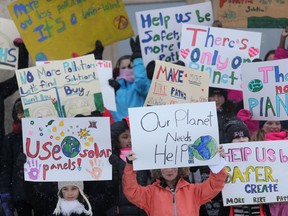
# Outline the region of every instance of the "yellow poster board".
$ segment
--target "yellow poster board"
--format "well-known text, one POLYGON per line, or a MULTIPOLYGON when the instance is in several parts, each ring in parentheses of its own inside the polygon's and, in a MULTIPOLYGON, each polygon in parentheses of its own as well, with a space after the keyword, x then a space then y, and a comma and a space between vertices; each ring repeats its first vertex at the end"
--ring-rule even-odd
POLYGON ((261 0, 257 1, 253 0, 236 1, 220 0, 213 0, 213 11, 215 20, 220 20, 225 28, 285 28, 288 23, 287 9, 288 7, 288 1, 282 0, 261 0))
POLYGON ((96 40, 100 40, 104 46, 120 40, 128 38, 134 35, 125 7, 122 0, 68 0, 47 0, 43 1, 37 0, 19 0, 8 5, 9 12, 16 25, 23 39, 31 57, 35 61, 60 60, 71 58, 73 51, 82 55, 94 50, 96 40))

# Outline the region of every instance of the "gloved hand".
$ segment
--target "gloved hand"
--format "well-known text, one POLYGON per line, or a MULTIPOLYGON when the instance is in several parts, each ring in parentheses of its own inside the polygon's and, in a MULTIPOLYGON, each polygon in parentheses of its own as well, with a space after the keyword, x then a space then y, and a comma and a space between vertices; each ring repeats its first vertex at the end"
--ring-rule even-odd
POLYGON ((8 191, 7 193, 4 193, 0 194, 1 205, 5 216, 14 216, 14 207, 11 195, 8 191))
POLYGON ((138 34, 136 38, 134 42, 134 40, 132 37, 130 40, 130 46, 132 51, 131 60, 132 61, 137 58, 142 58, 141 48, 140 45, 139 36, 138 34))
POLYGON ((18 167, 24 167, 22 166, 26 163, 27 157, 24 153, 20 153, 18 156, 17 161, 16 163, 18 167))
POLYGON ((23 38, 15 38, 13 42, 15 46, 19 48, 18 61, 18 69, 20 69, 27 68, 29 65, 29 54, 27 50, 23 40, 21 39, 23 38))
POLYGON ((92 54, 92 53, 94 54, 94 58, 97 60, 101 60, 103 59, 103 55, 104 47, 101 42, 100 40, 97 40, 95 44, 95 49, 90 53, 88 54, 92 54))
POLYGON ((110 86, 114 88, 115 94, 120 87, 120 84, 115 80, 113 79, 109 79, 108 81, 110 86))

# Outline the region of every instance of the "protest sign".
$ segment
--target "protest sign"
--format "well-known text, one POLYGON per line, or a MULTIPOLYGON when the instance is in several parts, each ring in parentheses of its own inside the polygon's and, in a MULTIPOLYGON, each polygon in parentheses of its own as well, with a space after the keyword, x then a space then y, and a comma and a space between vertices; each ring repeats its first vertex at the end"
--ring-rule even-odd
POLYGON ((27 157, 27 161, 24 165, 24 175, 26 181, 59 181, 108 180, 112 180, 112 168, 108 159, 112 152, 111 148, 110 129, 110 122, 108 117, 95 117, 87 118, 22 118, 23 142, 23 150, 27 157))
POLYGON ((134 34, 127 15, 125 7, 122 0, 102 0, 98 1, 90 0, 69 1, 65 0, 51 1, 45 1, 19 0, 8 5, 9 12, 17 27, 33 61, 60 60, 71 58, 74 51, 80 55, 88 53, 94 49, 96 40, 100 40, 104 46, 133 36, 134 34))
POLYGON ((241 64, 245 62, 250 62, 254 59, 259 57, 261 41, 261 33, 245 31, 225 29, 226 28, 211 27, 195 25, 182 24, 182 32, 180 54, 180 60, 184 61, 187 67, 197 70, 210 72, 210 86, 228 89, 242 90, 241 81, 241 64))
POLYGON ((205 165, 215 165, 220 163, 220 157, 218 152, 217 154, 219 139, 217 116, 215 102, 207 102, 203 103, 198 103, 182 104, 155 106, 136 108, 128 108, 131 134, 132 148, 136 155, 137 160, 133 161, 133 166, 134 170, 139 170, 163 168, 182 167, 205 165))
POLYGON ((220 20, 225 28, 285 28, 288 22, 287 16, 287 12, 288 2, 281 0, 261 0, 257 1, 249 0, 239 1, 217 0, 213 0, 213 9, 215 20, 220 20))
POLYGON ((75 117, 77 114, 90 115, 92 111, 98 110, 103 113, 104 109, 102 95, 95 62, 94 55, 92 54, 86 56, 64 60, 29 68, 15 71, 19 87, 19 90, 26 118, 27 117, 75 117))
POLYGON ((287 71, 287 66, 288 62, 287 58, 282 60, 278 60, 259 62, 255 62, 251 63, 243 64, 242 68, 243 82, 243 98, 244 108, 249 110, 251 114, 253 119, 258 120, 287 120, 288 113, 287 106, 288 108, 287 71))
POLYGON ((8 19, 0 18, 0 69, 7 70, 13 70, 17 69, 18 65, 18 55, 19 49, 14 45, 13 40, 20 37, 20 36, 16 27, 13 21, 8 19))
POLYGON ((139 35, 141 47, 141 51, 145 66, 152 60, 158 60, 170 62, 176 62, 179 58, 179 53, 181 34, 181 24, 184 23, 207 25, 208 26, 212 25, 213 20, 213 16, 211 2, 205 2, 203 3, 186 5, 184 6, 174 7, 152 10, 136 12, 137 27, 139 35))
POLYGON ((208 100, 209 76, 208 72, 197 71, 189 68, 161 61, 156 60, 156 64, 150 89, 145 101, 145 106, 173 104, 181 103, 202 102, 207 102, 208 100))
POLYGON ((282 141, 266 141, 233 143, 222 145, 225 151, 227 164, 226 168, 228 175, 223 191, 222 189, 223 202, 224 206, 239 205, 253 204, 281 202, 288 201, 287 196, 288 191, 287 184, 288 173, 282 171, 286 169, 288 160, 287 141, 288 140, 282 141))

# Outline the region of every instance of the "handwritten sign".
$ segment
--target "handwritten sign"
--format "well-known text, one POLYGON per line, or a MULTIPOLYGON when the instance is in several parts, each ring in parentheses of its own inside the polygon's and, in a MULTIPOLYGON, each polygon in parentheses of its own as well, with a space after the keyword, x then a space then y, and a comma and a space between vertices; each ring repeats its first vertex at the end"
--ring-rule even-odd
POLYGON ((25 175, 25 181, 66 181, 72 179, 76 181, 83 180, 112 180, 112 168, 108 160, 111 153, 110 127, 109 118, 103 117, 93 117, 87 118, 26 118, 22 119, 23 131, 23 150, 27 157, 27 161, 24 165, 25 175))
POLYGON ((237 1, 217 0, 213 0, 213 8, 215 19, 220 20, 225 28, 285 28, 288 21, 287 16, 287 12, 288 2, 281 0, 261 0, 257 1, 253 0, 237 1))
POLYGON ((19 49, 13 44, 13 40, 20 37, 20 36, 16 27, 13 21, 8 19, 0 18, 0 69, 7 70, 13 70, 17 69, 18 65, 18 55, 19 49))
POLYGON ((210 76, 210 86, 230 89, 241 90, 241 65, 245 62, 251 62, 254 58, 258 58, 260 53, 261 37, 261 33, 226 29, 222 28, 183 24, 182 27, 182 31, 180 55, 180 60, 185 62, 186 66, 196 70, 209 72, 210 76))
POLYGON ((225 151, 227 164, 226 168, 228 175, 224 188, 222 191, 223 199, 223 203, 225 206, 238 205, 283 202, 287 202, 287 192, 288 194, 287 181, 288 173, 282 170, 286 170, 288 160, 287 141, 272 141, 233 143, 223 145, 225 151))
POLYGON ((217 151, 219 140, 217 117, 215 102, 207 102, 203 103, 198 103, 182 104, 155 106, 136 108, 128 108, 130 121, 130 125, 132 144, 132 148, 136 155, 137 159, 133 163, 134 170, 139 170, 163 168, 180 167, 219 164, 220 158, 217 151))
POLYGON ((153 10, 137 12, 136 13, 137 28, 138 30, 140 40, 141 48, 144 64, 147 65, 151 61, 156 59, 158 60, 170 62, 176 62, 179 58, 179 53, 181 34, 181 24, 184 23, 207 25, 211 25, 213 21, 213 16, 211 2, 206 2, 204 3, 187 5, 185 6, 175 7, 153 10))
POLYGON ((196 71, 186 67, 180 66, 174 64, 156 60, 156 63, 152 81, 151 86, 144 105, 147 106, 158 105, 175 104, 180 103, 203 102, 207 102, 208 100, 209 76, 208 72, 196 71))
POLYGON ((104 110, 102 95, 95 62, 93 54, 85 56, 52 63, 15 71, 19 87, 20 94, 26 118, 27 117, 73 117, 78 114, 89 115, 96 110, 103 112, 104 110))
POLYGON ((287 120, 288 112, 287 108, 288 98, 287 81, 288 77, 287 66, 288 62, 287 58, 282 60, 279 60, 263 62, 255 62, 247 64, 243 64, 242 68, 243 80, 243 96, 244 108, 250 110, 250 111, 254 120, 287 120))
POLYGON ((15 23, 23 39, 31 57, 34 61, 61 60, 71 58, 73 52, 83 55, 91 51, 95 48, 95 43, 97 39, 101 41, 104 46, 133 36, 134 34, 122 0, 102 0, 98 1, 90 0, 68 1, 66 0, 48 1, 19 0, 8 5, 9 12, 15 23))

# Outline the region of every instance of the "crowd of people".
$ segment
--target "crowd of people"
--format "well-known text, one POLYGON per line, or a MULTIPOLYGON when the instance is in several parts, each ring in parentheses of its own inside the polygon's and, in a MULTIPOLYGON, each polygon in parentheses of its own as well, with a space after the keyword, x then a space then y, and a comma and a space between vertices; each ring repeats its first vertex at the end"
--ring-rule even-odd
MULTIPOLYGON (((111 112, 106 109, 103 113, 93 112, 88 116, 80 114, 74 117, 110 116, 111 130, 112 152, 109 159, 113 169, 112 180, 108 181, 87 181, 51 182, 29 182, 24 180, 24 164, 26 160, 26 156, 23 151, 22 130, 21 120, 24 116, 24 112, 20 97, 15 102, 12 113, 13 123, 11 132, 6 134, 4 128, 3 107, 4 99, 19 89, 15 76, 10 79, 0 83, 0 113, 2 121, 0 127, 1 148, 0 173, 0 197, 2 209, 2 215, 9 216, 42 216, 61 215, 65 216, 82 215, 112 216, 116 215, 129 216, 142 216, 149 215, 154 216, 171 215, 186 216, 190 215, 213 216, 262 216, 266 215, 279 216, 288 215, 288 203, 280 203, 253 205, 238 205, 224 208, 221 192, 224 186, 227 175, 224 167, 219 173, 213 173, 208 166, 185 168, 170 168, 154 170, 133 171, 133 161, 137 158, 132 149, 128 108, 133 107, 142 107, 149 90, 155 65, 154 60, 145 67, 141 53, 139 37, 130 39, 131 55, 126 55, 119 58, 113 71, 113 78, 109 80, 109 84, 115 91, 117 112, 111 112)), ((233 91, 225 89, 209 87, 209 101, 215 101, 218 121, 220 144, 272 140, 283 140, 288 139, 286 122, 274 121, 255 121, 248 110, 243 109, 242 94, 237 93, 237 97, 233 97, 233 91)), ((274 50, 269 51, 265 57, 265 61, 288 58, 288 51, 285 47, 285 42, 288 35, 288 31, 284 30, 280 38, 279 46, 274 50)), ((19 69, 27 68, 29 55, 24 43, 21 39, 17 39, 13 42, 19 47, 19 69)), ((99 40, 93 52, 95 59, 101 59, 104 48, 99 40)), ((220 145, 219 152, 224 157, 224 150, 220 145)), ((220 22, 215 22, 214 26, 222 27, 220 22)), ((179 61, 175 63, 184 66, 183 62, 179 61)), ((73 57, 77 57, 77 53, 73 53, 73 57)))

